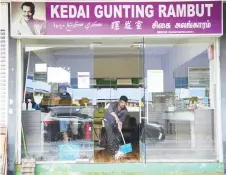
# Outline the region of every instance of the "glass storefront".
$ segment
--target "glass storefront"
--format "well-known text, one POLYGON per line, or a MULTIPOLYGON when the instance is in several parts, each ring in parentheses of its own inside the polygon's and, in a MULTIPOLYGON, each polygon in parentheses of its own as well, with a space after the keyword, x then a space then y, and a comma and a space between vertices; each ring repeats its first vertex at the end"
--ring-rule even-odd
MULTIPOLYGON (((22 125, 23 129, 21 157, 33 157, 38 161, 68 161, 88 163, 147 162, 156 162, 163 161, 168 162, 179 161, 184 162, 217 160, 216 143, 215 106, 216 92, 215 88, 216 70, 216 64, 213 58, 209 58, 209 47, 214 45, 214 38, 196 39, 192 38, 164 39, 155 39, 147 37, 127 37, 121 38, 114 37, 110 38, 80 39, 74 41, 69 40, 55 41, 40 40, 38 44, 31 40, 23 40, 24 51, 23 58, 23 84, 22 125), (131 143, 132 151, 118 160, 114 159, 105 149, 105 130, 103 119, 110 104, 118 100, 123 95, 128 97, 127 114, 123 123, 122 131, 126 144, 131 143)), ((124 144, 123 139, 120 138, 121 144, 124 144)))
POLYGON ((168 43, 163 43, 156 45, 152 45, 152 40, 146 39, 145 42, 144 71, 145 87, 145 106, 147 123, 146 130, 146 135, 153 135, 153 124, 157 123, 159 130, 156 139, 146 137, 145 143, 146 145, 146 158, 148 162, 153 161, 169 161, 182 160, 187 161, 208 160, 212 160, 216 159, 215 144, 215 113, 214 109, 215 93, 214 80, 215 68, 213 68, 213 61, 209 60, 208 55, 208 46, 212 45, 214 41, 188 43, 185 39, 183 42, 176 40, 174 44, 168 43), (161 130, 165 131, 161 134, 161 130))

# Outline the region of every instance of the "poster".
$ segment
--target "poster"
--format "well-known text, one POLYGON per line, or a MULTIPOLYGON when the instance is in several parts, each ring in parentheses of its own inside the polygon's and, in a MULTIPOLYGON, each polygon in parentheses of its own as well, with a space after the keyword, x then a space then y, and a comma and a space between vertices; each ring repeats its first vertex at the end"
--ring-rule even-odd
POLYGON ((47 64, 43 63, 38 63, 40 64, 35 64, 35 72, 40 73, 47 72, 47 64))
POLYGON ((71 76, 70 69, 66 69, 62 67, 48 67, 47 70, 47 77, 48 83, 58 83, 67 84, 71 84, 71 76))
POLYGON ((15 37, 22 36, 35 36, 52 35, 50 36, 67 35, 71 36, 78 35, 78 36, 85 35, 159 35, 190 34, 222 34, 222 1, 184 1, 180 2, 176 1, 166 2, 81 2, 63 2, 11 2, 11 9, 11 36, 15 37))
POLYGON ((147 70, 147 83, 148 91, 149 93, 158 92, 163 92, 164 90, 164 79, 163 70, 147 70))
POLYGON ((90 72, 78 72, 78 88, 90 88, 90 72))

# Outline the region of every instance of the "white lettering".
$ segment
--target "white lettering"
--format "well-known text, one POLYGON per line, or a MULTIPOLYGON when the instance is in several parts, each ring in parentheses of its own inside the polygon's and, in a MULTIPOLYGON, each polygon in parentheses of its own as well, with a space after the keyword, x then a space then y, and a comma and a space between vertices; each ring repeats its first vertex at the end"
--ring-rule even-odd
POLYGON ((145 13, 146 17, 151 18, 154 16, 154 12, 153 7, 152 5, 147 5, 145 9, 145 13))
POLYGON ((186 4, 182 4, 182 6, 177 4, 176 7, 177 10, 176 11, 177 15, 180 15, 177 17, 186 17, 186 4))
POLYGON ((205 6, 207 9, 207 16, 210 17, 211 15, 211 9, 213 6, 213 4, 205 4, 205 6))
POLYGON ((141 8, 138 4, 136 7, 136 18, 142 17, 143 19, 144 17, 144 7, 142 4, 141 8))
POLYGON ((103 16, 103 7, 101 5, 97 5, 94 10, 95 17, 98 18, 102 18, 103 16))
MULTIPOLYGON (((151 18, 153 17, 155 12, 154 10, 153 5, 149 4, 145 5, 125 5, 127 4, 119 5, 110 5, 104 4, 106 5, 96 5, 94 9, 94 16, 97 18, 151 18)), ((206 16, 210 17, 212 13, 213 4, 206 4, 202 3, 204 4, 175 4, 177 5, 171 4, 166 5, 164 4, 160 4, 157 9, 154 9, 159 12, 158 13, 158 15, 161 19, 161 17, 165 18, 172 17, 202 17, 206 15, 206 16)), ((69 19, 78 18, 90 18, 90 9, 89 5, 67 5, 63 4, 61 5, 52 5, 50 6, 51 14, 50 13, 51 18, 71 18, 69 19)))
POLYGON ((59 5, 54 5, 56 6, 52 5, 51 6, 51 18, 60 18, 60 16, 58 12, 59 5))
POLYGON ((166 6, 164 5, 159 5, 159 11, 158 9, 159 13, 159 17, 166 17, 169 15, 166 15, 166 6))
POLYGON ((195 15, 195 8, 194 4, 188 4, 187 7, 187 17, 194 17, 195 15))
POLYGON ((112 5, 107 6, 109 5, 104 5, 104 17, 109 18, 111 18, 113 13, 112 12, 112 5), (108 8, 109 6, 109 10, 108 8))
POLYGON ((129 16, 129 11, 130 5, 124 5, 123 7, 125 11, 125 16, 123 17, 128 18, 129 16))
POLYGON ((77 10, 75 6, 69 6, 69 18, 76 18, 77 12, 77 10))
POLYGON ((120 6, 114 5, 114 10, 115 8, 114 13, 114 17, 117 18, 122 18, 122 6, 120 6))
POLYGON ((169 6, 164 5, 160 4, 162 5, 159 5, 159 10, 158 8, 159 13, 159 17, 203 17, 204 15, 211 16, 211 9, 213 6, 213 4, 177 4, 176 6, 172 4, 168 5, 169 6))
POLYGON ((168 14, 167 12, 167 17, 174 16, 176 16, 174 8, 174 5, 172 3, 170 6, 169 4, 168 14))
MULTIPOLYGON (((135 12, 135 9, 136 7, 139 8, 139 5, 134 6, 134 5, 131 5, 131 18, 134 18, 135 17, 135 14, 136 12, 135 12), (137 6, 138 6, 138 7, 137 6)), ((138 10, 136 9, 136 11, 138 10)))
POLYGON ((86 14, 83 6, 81 4, 78 9, 77 18, 83 17, 81 18, 86 18, 86 14))
POLYGON ((90 8, 88 4, 86 7, 86 17, 89 18, 90 18, 90 8))
POLYGON ((68 18, 68 13, 67 15, 68 9, 68 5, 61 5, 61 18, 68 18))
POLYGON ((196 4, 196 14, 199 18, 200 17, 204 16, 205 11, 204 7, 205 9, 204 4, 201 4, 201 6, 199 9, 199 4, 196 4), (201 8, 201 9, 200 10, 200 8, 201 8))

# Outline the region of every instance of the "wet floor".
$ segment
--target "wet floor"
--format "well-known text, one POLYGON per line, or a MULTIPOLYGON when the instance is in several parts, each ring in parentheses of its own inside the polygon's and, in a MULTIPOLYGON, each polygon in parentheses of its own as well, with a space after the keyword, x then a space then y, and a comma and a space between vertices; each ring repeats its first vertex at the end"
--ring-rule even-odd
POLYGON ((97 163, 101 163, 118 162, 139 162, 140 160, 139 145, 138 143, 134 143, 132 144, 133 150, 131 153, 129 153, 117 160, 115 160, 113 156, 108 153, 106 149, 102 149, 102 150, 95 149, 94 154, 94 162, 97 163))

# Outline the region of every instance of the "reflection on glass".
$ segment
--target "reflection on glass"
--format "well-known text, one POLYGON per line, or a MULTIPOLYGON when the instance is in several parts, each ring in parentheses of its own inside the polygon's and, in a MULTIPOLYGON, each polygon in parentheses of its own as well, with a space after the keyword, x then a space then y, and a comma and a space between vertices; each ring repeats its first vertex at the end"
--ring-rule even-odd
MULTIPOLYGON (((117 48, 113 47, 106 50, 105 48, 99 49, 94 48, 90 49, 84 48, 78 49, 49 47, 41 50, 30 48, 28 61, 25 79, 25 91, 22 115, 22 121, 23 125, 26 150, 22 151, 23 157, 27 149, 28 154, 39 161, 73 161, 87 163, 100 162, 104 163, 121 161, 122 162, 140 162, 139 147, 139 136, 141 105, 141 98, 144 90, 139 82, 142 78, 140 67, 136 66, 140 64, 139 50, 136 48, 117 48), (127 154, 120 156, 120 160, 115 160, 116 157, 109 154, 106 148, 106 144, 104 118, 110 106, 117 103, 122 95, 128 97, 128 102, 126 107, 128 111, 124 117, 122 124, 122 135, 120 133, 117 138, 121 140, 118 146, 118 151, 121 145, 128 144, 132 144, 132 151, 127 154), (111 64, 121 66, 121 73, 117 68, 112 68, 111 64), (127 52, 131 58, 123 59, 127 52), (102 59, 107 55, 110 59, 102 59), (124 68, 131 64, 132 68, 124 68), (111 71, 105 67, 111 66, 111 71), (121 139, 123 134, 125 142, 121 139), (117 49, 118 55, 114 54, 117 49), (107 66, 100 66, 103 64, 107 66)), ((120 117, 120 111, 116 105, 116 112, 120 117)))
MULTIPOLYGON (((128 102, 126 107, 128 111, 122 126, 122 133, 125 139, 125 143, 131 143, 133 151, 120 159, 119 162, 137 162, 162 160, 167 161, 177 160, 188 161, 215 159, 214 114, 214 93, 212 80, 214 73, 210 73, 209 68, 211 63, 208 59, 206 48, 202 44, 191 46, 184 45, 166 46, 147 45, 145 49, 134 47, 107 47, 73 49, 69 48, 48 48, 41 50, 30 50, 26 73, 24 82, 25 88, 22 116, 22 120, 25 137, 26 150, 22 150, 24 155, 28 151, 29 156, 34 157, 38 160, 45 161, 55 160, 93 163, 100 163, 117 162, 106 150, 106 134, 104 122, 104 117, 111 104, 117 103, 121 96, 128 96, 128 102), (197 52, 187 54, 186 53, 194 48, 197 52)), ((120 145, 124 144, 123 139, 120 145)))
POLYGON ((216 159, 214 143, 214 109, 210 107, 210 102, 214 100, 210 95, 212 84, 210 80, 209 64, 211 64, 208 59, 206 48, 201 44, 192 46, 183 45, 165 46, 161 45, 157 46, 149 46, 145 47, 145 77, 147 86, 145 99, 147 124, 145 132, 146 134, 146 151, 147 161, 156 161, 160 160, 169 161, 175 160, 180 161, 188 161, 216 159), (163 91, 158 91, 160 86, 158 82, 151 79, 149 75, 151 71, 155 71, 158 70, 162 70, 163 74, 163 91), (200 55, 192 54, 194 50, 199 51, 200 55), (153 132, 153 127, 159 128, 155 130, 155 138, 153 132))
POLYGON ((140 102, 143 95, 141 94, 142 90, 142 83, 139 81, 143 79, 142 72, 143 72, 142 65, 142 48, 134 47, 131 42, 131 45, 126 45, 120 48, 118 44, 112 47, 99 47, 94 49, 94 72, 95 78, 99 78, 96 82, 97 91, 95 94, 95 99, 97 106, 94 117, 94 126, 96 131, 100 133, 100 139, 94 136, 95 141, 100 140, 100 145, 95 145, 94 158, 94 162, 100 163, 119 162, 140 162, 140 144, 139 139, 140 117, 141 109, 140 102), (122 96, 126 96, 128 98, 127 109, 127 113, 122 123, 122 136, 118 129, 117 124, 113 122, 109 124, 104 119, 110 120, 113 116, 109 115, 112 106, 114 106, 114 111, 120 116, 118 109, 120 103, 118 99, 122 96), (132 150, 123 151, 119 148, 124 147, 124 143, 132 146, 132 150), (106 143, 102 141, 104 137, 108 138, 106 143), (113 132, 116 137, 111 137, 112 135, 111 129, 115 131, 113 132), (120 147, 117 147, 119 143, 120 147), (124 136, 125 142, 123 140, 124 136))
MULTIPOLYGON (((95 108, 92 104, 92 96, 88 95, 93 93, 93 89, 78 89, 77 73, 84 70, 76 65, 81 65, 81 60, 79 56, 75 55, 75 58, 71 58, 71 56, 67 54, 68 49, 61 49, 47 48, 42 50, 30 50, 26 74, 25 85, 24 107, 22 113, 22 121, 23 125, 25 142, 23 142, 29 155, 40 161, 74 161, 78 162, 81 161, 89 163, 93 161, 94 150, 93 129, 93 116, 95 108), (63 53, 58 54, 59 51, 63 53)), ((86 57, 87 64, 92 64, 93 58, 89 56, 83 56, 86 57)), ((23 154, 27 151, 24 149, 23 154)))
POLYGON ((64 68, 58 67, 48 67, 48 75, 47 73, 48 77, 47 76, 48 80, 48 83, 66 83, 70 84, 71 77, 70 74, 70 68, 66 68, 69 70, 65 70, 64 68))

